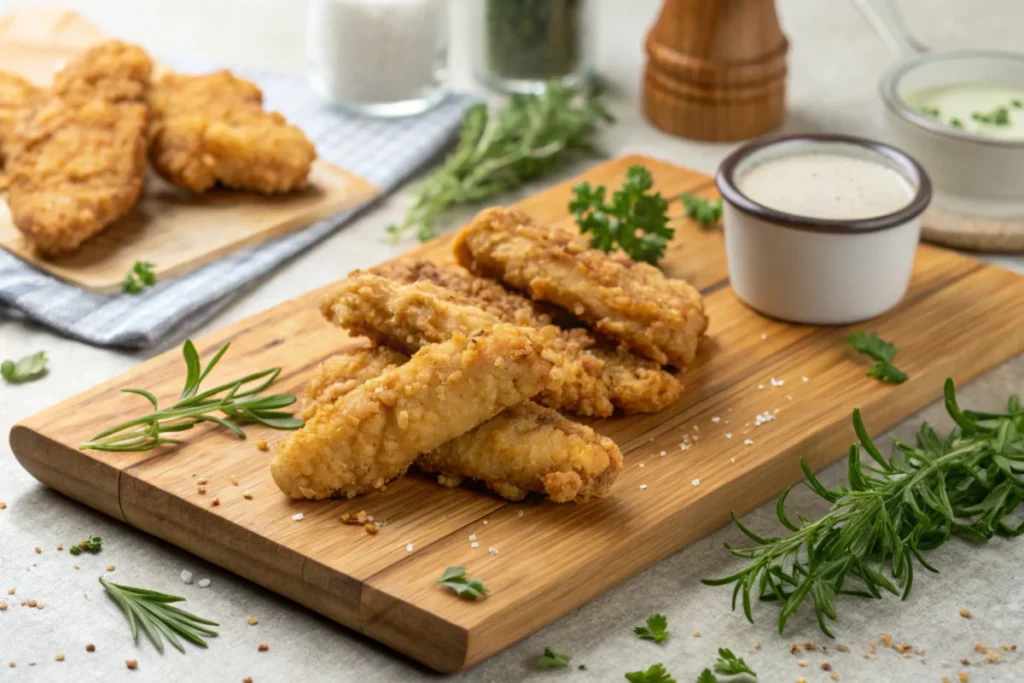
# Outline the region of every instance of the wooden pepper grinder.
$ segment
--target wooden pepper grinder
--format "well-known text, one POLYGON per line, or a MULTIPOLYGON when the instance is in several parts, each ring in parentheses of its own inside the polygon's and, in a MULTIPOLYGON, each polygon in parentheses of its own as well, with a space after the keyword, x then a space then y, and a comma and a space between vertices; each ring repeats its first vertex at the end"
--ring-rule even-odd
POLYGON ((656 126, 672 134, 704 141, 732 141, 754 137, 775 129, 780 125, 785 109, 786 58, 788 42, 780 27, 774 0, 664 0, 660 16, 646 38, 646 49, 649 59, 645 72, 643 107, 646 117, 656 126))

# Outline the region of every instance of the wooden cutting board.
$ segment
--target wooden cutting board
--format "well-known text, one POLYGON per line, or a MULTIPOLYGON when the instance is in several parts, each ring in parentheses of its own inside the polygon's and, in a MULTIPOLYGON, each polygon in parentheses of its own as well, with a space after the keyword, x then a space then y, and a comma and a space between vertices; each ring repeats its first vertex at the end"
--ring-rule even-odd
MULTIPOLYGON (((221 430, 202 427, 188 433, 185 445, 143 453, 109 454, 77 451, 77 443, 149 407, 140 397, 117 392, 122 387, 142 387, 171 402, 180 390, 185 373, 179 350, 153 358, 121 376, 17 424, 10 435, 14 454, 35 477, 69 496, 183 548, 384 643, 442 672, 453 672, 485 658, 729 521, 729 510, 746 513, 801 478, 798 459, 805 456, 816 471, 844 455, 852 440, 851 411, 859 405, 872 432, 879 433, 939 397, 947 375, 959 383, 1024 350, 1019 304, 1024 298, 1024 277, 936 247, 921 246, 908 296, 897 309, 863 326, 900 346, 899 363, 911 379, 896 387, 864 377, 870 363, 845 344, 851 328, 798 326, 763 318, 738 302, 728 284, 722 235, 680 221, 663 266, 670 276, 686 278, 704 292, 711 322, 708 341, 684 378, 688 389, 677 404, 659 414, 595 421, 594 426, 619 444, 627 463, 609 499, 583 507, 539 502, 510 503, 481 491, 442 488, 423 476, 409 475, 381 493, 349 501, 291 502, 274 486, 268 467, 272 454, 257 450, 255 441, 281 442, 285 434, 253 426, 244 442, 221 430), (460 600, 434 582, 445 568, 464 564, 494 592, 476 603, 460 600), (340 521, 341 513, 363 510, 387 523, 375 537, 340 521), (776 419, 756 427, 754 417, 767 411, 776 419), (206 495, 197 494, 196 477, 208 479, 206 495), (679 447, 687 434, 693 447, 679 447)), ((356 342, 322 320, 316 304, 325 290, 316 290, 199 340, 198 349, 206 358, 227 339, 233 342, 211 383, 277 365, 284 368, 276 389, 298 394, 320 360, 356 342)), ((665 196, 688 192, 713 195, 711 178, 642 156, 616 159, 518 204, 540 219, 572 226, 566 209, 572 185, 581 180, 618 187, 629 164, 645 163, 665 196)), ((449 261, 449 239, 445 236, 400 258, 449 261)))
MULTIPOLYGON (((144 194, 133 211, 86 242, 73 254, 52 259, 41 257, 14 227, 6 203, 0 201, 0 246, 40 269, 80 287, 100 292, 119 291, 125 275, 137 259, 153 262, 158 279, 185 273, 232 252, 310 224, 375 197, 380 190, 369 181, 318 159, 314 164, 307 190, 271 198, 255 193, 220 190, 198 195, 175 188, 150 172, 144 194)), ((62 63, 86 47, 105 38, 98 29, 75 12, 50 8, 27 8, 0 18, 0 70, 18 73, 39 84, 46 84, 62 63)))

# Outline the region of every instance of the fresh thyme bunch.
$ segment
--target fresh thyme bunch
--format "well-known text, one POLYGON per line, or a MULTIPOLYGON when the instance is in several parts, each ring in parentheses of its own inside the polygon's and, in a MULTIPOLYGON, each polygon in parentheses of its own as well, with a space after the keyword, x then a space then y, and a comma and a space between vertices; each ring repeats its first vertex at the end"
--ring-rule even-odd
POLYGON ((569 150, 592 150, 592 137, 599 123, 612 120, 593 94, 550 83, 541 95, 513 95, 506 105, 492 115, 485 104, 473 105, 464 114, 457 147, 439 169, 429 175, 416 190, 414 202, 403 221, 387 227, 388 237, 394 240, 415 227, 419 239, 424 241, 436 236, 435 223, 443 212, 453 206, 482 200, 541 176, 555 168, 569 150))
POLYGON ((746 548, 726 547, 735 555, 752 561, 750 565, 729 577, 703 580, 708 585, 734 584, 732 604, 740 597, 746 618, 752 622, 751 595, 755 590, 760 600, 781 602, 778 630, 783 634, 787 621, 807 598, 813 603, 820 629, 832 638, 826 620, 836 620, 836 595, 882 598, 882 591, 910 597, 915 564, 935 572, 922 553, 940 546, 955 534, 984 542, 996 534, 1015 536, 1024 533, 1024 521, 1015 526, 1007 519, 1024 499, 1024 410, 1017 396, 1010 397, 1006 413, 994 414, 959 409, 952 380, 947 379, 944 390, 946 409, 957 425, 944 440, 926 423, 919 429, 915 446, 894 438, 894 456, 886 459, 871 440, 857 409, 852 416, 859 443, 849 449, 847 482, 834 491, 823 486, 804 461, 800 461, 810 489, 832 504, 827 514, 815 522, 800 515, 798 525, 785 514, 786 489, 777 502, 778 520, 793 533, 784 537, 764 537, 749 529, 733 514, 734 522, 757 546, 746 548), (863 449, 874 464, 862 464, 859 450, 863 449))

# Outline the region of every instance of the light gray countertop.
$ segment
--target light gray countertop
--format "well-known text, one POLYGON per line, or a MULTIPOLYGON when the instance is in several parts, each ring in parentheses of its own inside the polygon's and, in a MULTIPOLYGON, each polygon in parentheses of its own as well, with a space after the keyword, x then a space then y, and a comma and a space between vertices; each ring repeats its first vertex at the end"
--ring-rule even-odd
MULTIPOLYGON (((400 656, 279 597, 44 488, 18 466, 4 438, 0 444, 0 540, 0 601, 8 587, 18 589, 11 601, 34 599, 46 604, 44 611, 15 607, 0 613, 0 680, 240 681, 250 675, 256 681, 400 681, 438 678, 400 656), (185 594, 192 609, 221 621, 221 634, 208 649, 159 655, 147 644, 133 648, 124 622, 95 581, 103 566, 113 563, 121 581, 185 594), (54 547, 91 534, 105 538, 103 555, 79 557, 80 572, 54 547), (207 590, 179 582, 182 568, 213 580, 207 590), (126 671, 126 658, 139 659, 138 671, 126 671), (270 652, 256 653, 260 642, 270 643, 270 652), (249 614, 260 618, 256 627, 245 624, 249 614), (86 654, 85 643, 95 643, 97 652, 86 654)), ((1019 654, 1007 655, 1002 664, 960 665, 961 658, 982 662, 974 643, 1024 645, 1024 543, 998 539, 980 547, 957 539, 928 556, 943 573, 918 576, 910 601, 844 599, 830 653, 790 654, 790 642, 827 643, 806 611, 793 620, 785 637, 774 634, 775 608, 761 607, 756 626, 729 610, 729 589, 702 586, 699 578, 730 573, 741 566, 721 548, 722 541, 741 542, 741 535, 730 526, 685 549, 453 680, 480 681, 617 681, 624 673, 662 661, 680 683, 693 681, 701 669, 713 663, 717 647, 731 647, 760 672, 762 681, 830 681, 821 664, 828 661, 843 681, 940 681, 966 670, 970 681, 1024 681, 1024 665, 1019 654), (654 611, 668 615, 673 636, 660 647, 635 640, 630 630, 654 611), (532 663, 546 645, 570 655, 587 670, 538 671, 532 663), (926 652, 906 658, 887 648, 863 658, 883 632, 926 652), (836 643, 848 644, 850 653, 835 652, 836 643)), ((158 54, 190 54, 228 64, 249 64, 302 73, 306 3, 292 0, 84 0, 66 3, 95 20, 107 33, 140 42, 158 54)), ((890 57, 846 0, 780 0, 780 14, 791 43, 788 130, 827 130, 878 136, 881 112, 874 88, 890 57)), ((611 83, 610 102, 619 122, 602 137, 608 155, 639 151, 710 173, 732 146, 695 143, 669 137, 649 127, 637 111, 642 37, 657 13, 657 0, 599 0, 599 69, 611 83)), ((410 245, 390 246, 379 240, 384 226, 402 214, 409 194, 400 191, 314 249, 286 265, 220 312, 201 332, 213 330, 398 253, 410 245)), ((0 314, 0 358, 46 349, 51 359, 51 373, 40 381, 17 387, 0 385, 0 435, 20 419, 124 371, 149 354, 128 354, 85 346, 0 314)), ((1024 6, 1019 0, 904 0, 905 11, 919 38, 934 46, 1019 48, 1024 6)), ((1018 357, 963 389, 962 405, 999 408, 1009 393, 1024 390, 1024 358, 1018 357)), ((470 88, 464 47, 467 28, 455 12, 453 62, 457 86, 470 88)), ((923 417, 949 428, 941 406, 934 405, 894 430, 907 439, 923 417)), ((774 507, 769 503, 746 518, 758 529, 773 529, 774 507)), ((791 498, 795 507, 820 513, 821 504, 802 487, 791 498)), ((1000 258, 1000 264, 1024 271, 1024 258, 1000 258)), ((833 465, 822 476, 833 483, 843 472, 833 465)), ((0 2, 1 12, 27 3, 0 2)), ((949 340, 953 343, 981 343, 985 340, 949 340)))

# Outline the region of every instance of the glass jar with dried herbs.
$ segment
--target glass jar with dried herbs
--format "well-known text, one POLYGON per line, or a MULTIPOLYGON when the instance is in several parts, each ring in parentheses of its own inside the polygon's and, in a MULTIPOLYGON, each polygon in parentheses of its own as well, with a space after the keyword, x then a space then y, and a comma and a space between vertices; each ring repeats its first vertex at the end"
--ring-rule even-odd
POLYGON ((470 0, 475 30, 474 70, 478 81, 503 92, 536 94, 542 92, 546 82, 555 81, 568 86, 578 86, 590 77, 592 69, 592 34, 589 15, 592 11, 583 0, 470 0))

